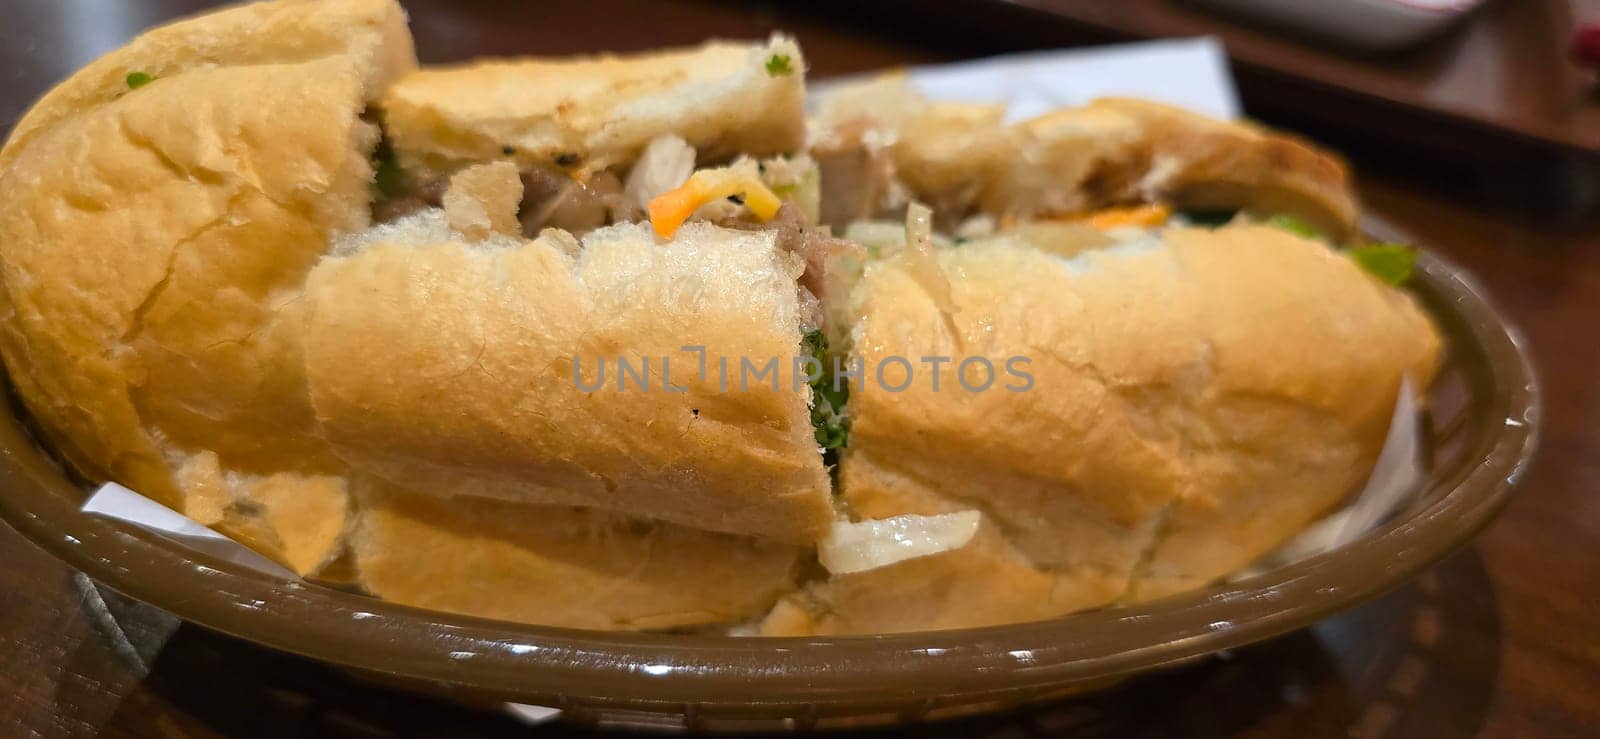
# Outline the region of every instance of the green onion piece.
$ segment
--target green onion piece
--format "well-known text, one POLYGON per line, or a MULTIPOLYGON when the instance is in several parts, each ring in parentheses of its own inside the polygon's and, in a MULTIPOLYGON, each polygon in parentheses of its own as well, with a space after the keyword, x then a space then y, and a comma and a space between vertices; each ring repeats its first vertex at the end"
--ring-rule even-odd
POLYGON ((125 82, 130 89, 136 89, 147 84, 155 79, 152 75, 141 71, 135 71, 129 73, 125 78, 125 82))
POLYGON ((845 412, 845 407, 848 401, 848 385, 840 383, 836 389, 835 376, 828 352, 826 336, 819 330, 810 330, 803 335, 802 347, 822 368, 818 378, 810 383, 813 393, 811 419, 817 444, 825 450, 844 448, 848 444, 850 422, 845 412))
POLYGON ((791 74, 793 70, 791 64, 791 59, 789 55, 783 54, 774 54, 765 62, 765 68, 769 75, 775 77, 791 74))
POLYGON ((821 330, 813 329, 804 333, 802 339, 802 346, 813 358, 819 358, 826 353, 827 347, 827 341, 825 336, 821 330))
POLYGON ((1354 247, 1348 250, 1348 255, 1370 274, 1391 285, 1398 286, 1404 284, 1411 276, 1415 267, 1417 256, 1415 249, 1406 245, 1398 244, 1378 243, 1354 247))
POLYGON ((1265 224, 1286 230, 1306 238, 1315 239, 1324 239, 1325 235, 1319 230, 1302 220, 1294 216, 1286 214, 1278 214, 1266 219, 1265 224))
POLYGON ((398 197, 404 194, 405 190, 403 174, 392 149, 384 142, 379 145, 373 156, 374 179, 373 184, 380 194, 386 197, 398 197))

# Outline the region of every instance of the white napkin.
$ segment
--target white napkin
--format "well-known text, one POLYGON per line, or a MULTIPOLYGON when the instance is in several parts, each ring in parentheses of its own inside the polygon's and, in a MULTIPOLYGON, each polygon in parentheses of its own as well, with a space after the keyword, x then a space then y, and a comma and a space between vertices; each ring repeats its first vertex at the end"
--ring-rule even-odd
MULTIPOLYGON (((910 85, 934 101, 981 103, 1007 102, 1007 122, 1030 118, 1061 107, 1083 105, 1096 98, 1112 96, 1138 97, 1166 103, 1218 118, 1235 119, 1241 110, 1222 44, 1212 37, 1152 41, 1106 46, 1012 54, 949 64, 910 67, 906 71, 910 85)), ((871 74, 828 79, 812 85, 813 99, 842 84, 876 76, 871 74)))
POLYGON ((283 579, 297 579, 297 575, 274 561, 179 513, 114 482, 109 482, 101 486, 82 506, 82 512, 123 521, 156 533, 185 546, 214 557, 283 579))

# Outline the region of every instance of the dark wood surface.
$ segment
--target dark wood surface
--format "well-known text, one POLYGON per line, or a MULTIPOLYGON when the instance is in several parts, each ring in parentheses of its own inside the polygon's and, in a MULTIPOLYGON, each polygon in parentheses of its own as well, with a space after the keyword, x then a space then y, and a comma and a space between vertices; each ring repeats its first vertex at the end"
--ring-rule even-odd
MULTIPOLYGON (((1546 391, 1542 449, 1512 505, 1474 545, 1401 590, 1367 607, 1290 636, 1090 697, 1018 713, 926 728, 922 733, 943 736, 1550 736, 1600 736, 1600 341, 1600 228, 1582 217, 1558 226, 1533 203, 1513 197, 1497 165, 1466 162, 1446 171, 1390 142, 1342 138, 1337 120, 1317 130, 1342 144, 1365 175, 1362 190, 1371 211, 1475 272, 1530 341, 1546 391)), ((487 736, 526 731, 501 715, 392 692, 306 660, 279 655, 175 622, 162 614, 104 593, 0 526, 0 736, 487 736)), ((943 60, 993 50, 992 44, 917 24, 850 23, 837 8, 719 6, 685 0, 593 0, 583 3, 445 2, 409 3, 424 60, 441 61, 488 53, 558 53, 694 42, 708 35, 754 37, 779 27, 798 34, 818 75, 845 73, 889 65, 943 60)), ((0 31, 0 125, 7 125, 48 85, 149 24, 202 5, 192 0, 28 0, 10 3, 0 31)), ((574 728, 546 727, 537 734, 586 734, 574 728)))
POLYGON ((1214 36, 1223 43, 1250 115, 1315 134, 1342 147, 1366 149, 1371 160, 1401 159, 1453 180, 1463 164, 1493 169, 1498 199, 1516 199, 1556 219, 1574 219, 1600 210, 1600 95, 1596 71, 1582 66, 1569 54, 1572 34, 1581 23, 1600 23, 1600 0, 1493 0, 1458 24, 1416 46, 1385 53, 1352 51, 1218 12, 1194 0, 881 0, 865 4, 842 0, 812 0, 839 19, 860 19, 924 44, 971 54, 1167 37, 1214 36))
POLYGON ((1289 34, 1246 17, 1226 14, 1191 0, 987 0, 977 3, 939 3, 942 15, 971 19, 974 5, 988 15, 983 25, 1014 32, 1013 19, 1025 20, 1042 41, 1070 33, 1098 32, 1110 37, 1138 38, 1211 35, 1222 39, 1235 63, 1246 73, 1245 85, 1298 79, 1305 83, 1297 89, 1318 91, 1333 101, 1378 104, 1393 118, 1416 114, 1436 123, 1477 128, 1569 150, 1600 151, 1600 109, 1591 95, 1594 73, 1571 58, 1569 41, 1580 21, 1600 22, 1600 5, 1592 0, 1495 0, 1453 28, 1414 46, 1386 52, 1364 52, 1289 34))

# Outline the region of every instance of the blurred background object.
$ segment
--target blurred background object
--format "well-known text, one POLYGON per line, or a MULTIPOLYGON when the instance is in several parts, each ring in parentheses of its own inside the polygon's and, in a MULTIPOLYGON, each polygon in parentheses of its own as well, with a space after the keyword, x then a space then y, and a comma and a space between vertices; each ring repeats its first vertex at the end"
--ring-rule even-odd
MULTIPOLYGON (((1224 11, 1213 6, 1314 5, 1354 10, 1380 0, 993 0, 881 0, 872 3, 820 0, 805 5, 843 21, 895 28, 900 38, 949 46, 958 38, 961 55, 1172 37, 1215 36, 1225 44, 1248 116, 1309 134, 1341 150, 1364 153, 1364 167, 1392 169, 1394 176, 1425 179, 1468 191, 1476 199, 1522 210, 1534 217, 1565 222, 1593 222, 1600 218, 1600 99, 1593 70, 1569 54, 1581 26, 1600 22, 1600 0, 1492 0, 1466 13, 1468 1, 1453 3, 1463 9, 1418 44, 1385 53, 1357 50, 1258 16, 1224 11)), ((1444 5, 1443 0, 1406 0, 1414 4, 1444 5)))
POLYGON ((1233 13, 1243 19, 1256 20, 1356 49, 1388 51, 1411 46, 1443 31, 1483 4, 1483 0, 1189 0, 1195 4, 1233 13))
POLYGON ((1600 17, 1591 20, 1587 19, 1574 33, 1572 45, 1572 55, 1574 60, 1579 63, 1600 69, 1600 17))

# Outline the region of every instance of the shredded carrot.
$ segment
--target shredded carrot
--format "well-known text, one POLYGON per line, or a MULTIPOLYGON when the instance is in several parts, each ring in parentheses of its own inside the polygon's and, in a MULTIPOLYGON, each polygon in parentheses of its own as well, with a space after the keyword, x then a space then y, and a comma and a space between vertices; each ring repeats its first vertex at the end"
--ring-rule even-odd
POLYGON ((1163 204, 1148 204, 1143 205, 1105 209, 1086 214, 1072 220, 1086 223, 1096 229, 1105 230, 1127 226, 1155 226, 1164 224, 1171 218, 1171 208, 1163 204))
POLYGON ((726 167, 697 171, 682 185, 651 200, 648 209, 652 226, 658 235, 669 239, 699 207, 716 200, 733 196, 742 196, 744 204, 756 218, 764 222, 775 216, 782 202, 773 192, 757 179, 726 167))
POLYGON ((696 209, 706 201, 701 198, 699 192, 686 184, 676 189, 663 194, 651 200, 648 207, 650 220, 656 233, 664 238, 669 238, 696 209))

